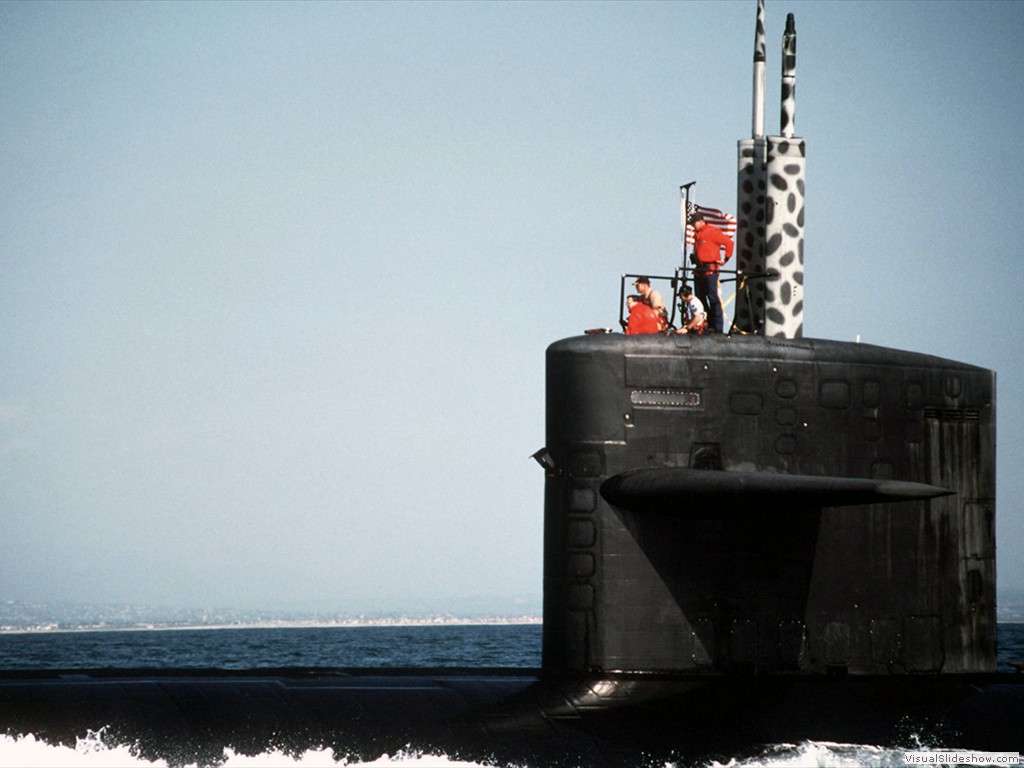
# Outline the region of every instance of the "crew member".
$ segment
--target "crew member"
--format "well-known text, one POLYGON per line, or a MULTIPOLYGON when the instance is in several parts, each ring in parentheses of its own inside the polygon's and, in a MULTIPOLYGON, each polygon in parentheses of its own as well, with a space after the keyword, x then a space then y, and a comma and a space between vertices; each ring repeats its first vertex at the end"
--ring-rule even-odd
POLYGON ((676 334, 703 334, 707 326, 707 317, 704 306, 694 295, 689 285, 684 284, 679 293, 681 301, 683 320, 682 326, 676 330, 676 334))
POLYGON ((706 222, 700 214, 691 217, 691 222, 694 232, 694 255, 696 262, 694 273, 694 280, 697 298, 708 308, 708 333, 722 333, 724 328, 724 314, 719 289, 719 270, 732 256, 734 245, 732 240, 717 227, 706 222), (724 259, 720 252, 724 248, 724 259))
POLYGON ((633 284, 641 295, 644 301, 656 311, 661 319, 663 330, 667 325, 667 313, 665 303, 661 294, 656 290, 652 289, 649 277, 640 276, 633 284))
POLYGON ((659 313, 646 303, 642 295, 629 295, 626 300, 629 313, 627 325, 624 332, 628 335, 643 334, 656 334, 662 330, 662 326, 659 313))

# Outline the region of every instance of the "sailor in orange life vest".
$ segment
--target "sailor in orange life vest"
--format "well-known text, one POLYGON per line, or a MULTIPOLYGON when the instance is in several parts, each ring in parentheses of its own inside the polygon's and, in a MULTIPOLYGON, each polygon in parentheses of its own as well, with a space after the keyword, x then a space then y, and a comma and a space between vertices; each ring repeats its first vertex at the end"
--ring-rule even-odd
POLYGON ((628 335, 641 334, 656 334, 662 330, 662 326, 659 313, 644 301, 643 297, 639 295, 629 295, 626 300, 629 313, 628 320, 624 333, 628 335))
POLYGON ((696 262, 694 273, 694 281, 696 296, 708 308, 708 333, 722 333, 724 325, 724 314, 719 291, 719 270, 733 254, 734 242, 718 228, 706 222, 700 214, 692 217, 690 221, 694 231, 694 255, 696 262), (724 259, 719 253, 724 247, 724 259))

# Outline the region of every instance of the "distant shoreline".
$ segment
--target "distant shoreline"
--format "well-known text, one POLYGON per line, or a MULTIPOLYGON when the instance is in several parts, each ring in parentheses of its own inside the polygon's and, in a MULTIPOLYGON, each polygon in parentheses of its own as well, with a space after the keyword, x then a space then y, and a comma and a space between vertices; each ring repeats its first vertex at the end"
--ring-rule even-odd
POLYGON ((460 617, 390 618, 371 619, 363 618, 324 620, 275 620, 244 622, 226 622, 206 624, 168 624, 152 623, 129 625, 40 626, 20 627, 6 626, 0 627, 0 635, 29 634, 120 632, 175 631, 242 629, 282 629, 347 628, 454 626, 505 626, 542 624, 542 618, 534 615, 513 617, 482 618, 460 617))

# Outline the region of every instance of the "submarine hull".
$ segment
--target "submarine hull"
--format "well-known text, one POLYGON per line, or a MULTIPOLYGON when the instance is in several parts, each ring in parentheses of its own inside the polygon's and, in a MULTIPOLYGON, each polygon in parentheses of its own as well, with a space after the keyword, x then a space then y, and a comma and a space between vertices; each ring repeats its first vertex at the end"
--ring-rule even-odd
POLYGON ((945 747, 989 751, 1021 751, 1020 713, 1024 711, 1024 686, 1018 676, 1002 675, 814 677, 797 675, 754 678, 620 675, 553 680, 538 677, 535 670, 247 670, 243 671, 73 671, 0 675, 0 721, 8 733, 33 733, 39 738, 71 744, 100 727, 107 742, 129 743, 141 757, 174 765, 219 763, 226 747, 247 755, 274 749, 297 754, 309 749, 332 748, 339 758, 368 759, 409 750, 497 764, 633 766, 652 760, 694 761, 758 753, 767 745, 811 740, 912 749, 945 747))

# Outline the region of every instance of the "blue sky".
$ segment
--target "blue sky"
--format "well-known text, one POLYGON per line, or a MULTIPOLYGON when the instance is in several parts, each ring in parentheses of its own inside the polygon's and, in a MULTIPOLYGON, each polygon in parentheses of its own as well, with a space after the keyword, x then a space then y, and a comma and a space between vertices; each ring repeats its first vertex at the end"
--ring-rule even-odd
MULTIPOLYGON (((698 202, 733 210, 737 140, 749 135, 755 0, 738 2, 576 3, 0 3, 0 329, 0 598, 195 605, 397 610, 419 605, 536 603, 541 591, 543 474, 528 457, 544 442, 544 350, 551 341, 615 322, 621 272, 669 273, 679 255, 678 186, 696 179, 698 202)), ((1020 277, 1024 109, 1024 2, 768 2, 767 131, 778 131, 779 53, 786 12, 795 12, 798 34, 796 133, 808 140, 805 334, 927 352, 997 370, 999 392, 998 534, 1000 587, 1024 589, 1024 480, 1015 463, 1024 450, 1020 277)))

